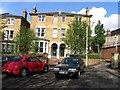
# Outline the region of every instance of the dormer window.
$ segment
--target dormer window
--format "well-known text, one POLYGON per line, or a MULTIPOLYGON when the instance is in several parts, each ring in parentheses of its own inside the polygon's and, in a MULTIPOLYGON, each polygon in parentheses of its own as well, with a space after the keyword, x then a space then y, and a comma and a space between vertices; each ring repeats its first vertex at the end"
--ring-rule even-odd
POLYGON ((38 16, 38 22, 45 22, 46 18, 46 15, 42 15, 38 16))
POLYGON ((7 25, 14 25, 14 18, 8 18, 7 21, 7 25))
POLYGON ((62 22, 66 22, 66 16, 64 14, 62 17, 62 22))

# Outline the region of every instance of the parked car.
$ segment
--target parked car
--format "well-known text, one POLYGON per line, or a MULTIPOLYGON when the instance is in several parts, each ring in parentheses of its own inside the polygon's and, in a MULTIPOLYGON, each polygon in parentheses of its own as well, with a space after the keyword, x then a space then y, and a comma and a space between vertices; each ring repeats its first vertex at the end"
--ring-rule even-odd
POLYGON ((4 64, 11 60, 14 56, 4 56, 0 57, 2 61, 2 66, 4 66, 4 64))
POLYGON ((84 72, 85 65, 83 60, 81 58, 71 57, 67 57, 69 58, 64 58, 61 63, 58 64, 60 65, 58 65, 53 68, 53 72, 54 72, 56 78, 60 78, 59 77, 64 75, 68 76, 72 76, 70 77, 74 76, 78 78, 79 78, 82 72, 84 72))
POLYGON ((42 71, 43 72, 48 72, 48 64, 39 60, 37 57, 33 56, 18 56, 20 57, 15 57, 6 63, 5 64, 2 68, 2 72, 7 74, 8 75, 12 74, 19 75, 24 77, 25 76, 29 73, 42 71))

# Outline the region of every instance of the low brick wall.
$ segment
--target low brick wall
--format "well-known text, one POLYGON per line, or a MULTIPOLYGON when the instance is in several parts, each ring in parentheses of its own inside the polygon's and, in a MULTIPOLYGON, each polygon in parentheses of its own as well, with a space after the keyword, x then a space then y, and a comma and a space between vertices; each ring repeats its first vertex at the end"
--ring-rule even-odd
MULTIPOLYGON (((95 65, 100 63, 100 59, 88 59, 88 65, 95 65)), ((86 59, 82 59, 84 60, 84 63, 86 63, 86 59)))
MULTIPOLYGON (((95 65, 100 63, 100 59, 88 59, 88 65, 95 65)), ((50 59, 49 62, 50 65, 57 65, 58 63, 58 59, 50 59)), ((87 60, 83 59, 85 63, 87 62, 85 61, 87 60)), ((59 60, 59 61, 60 62, 62 59, 59 60)))

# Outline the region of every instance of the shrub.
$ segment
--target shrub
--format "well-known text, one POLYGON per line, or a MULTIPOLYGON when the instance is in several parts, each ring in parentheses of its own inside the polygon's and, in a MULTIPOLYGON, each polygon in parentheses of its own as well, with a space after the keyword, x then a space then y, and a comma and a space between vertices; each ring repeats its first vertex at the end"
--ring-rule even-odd
MULTIPOLYGON (((88 58, 93 59, 100 59, 100 55, 97 53, 90 53, 89 55, 88 53, 88 58)), ((86 54, 71 54, 70 57, 75 57, 86 58, 86 54)))

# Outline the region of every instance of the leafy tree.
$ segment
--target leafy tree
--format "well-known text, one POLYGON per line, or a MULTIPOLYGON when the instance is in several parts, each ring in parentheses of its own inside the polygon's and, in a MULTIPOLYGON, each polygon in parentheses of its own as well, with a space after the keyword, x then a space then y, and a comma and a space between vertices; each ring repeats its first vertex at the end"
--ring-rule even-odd
MULTIPOLYGON (((2 20, 0 20, 0 41, 1 42, 2 42, 2 40, 4 36, 4 34, 1 30, 5 28, 5 27, 9 27, 5 24, 7 23, 2 20)), ((2 52, 2 44, 3 43, 1 43, 0 44, 0 52, 2 52)))
POLYGON ((33 41, 35 37, 35 32, 34 34, 33 30, 27 29, 29 28, 22 27, 20 31, 17 35, 15 39, 16 49, 18 50, 23 54, 27 54, 30 49, 31 51, 32 45, 32 41, 33 41))
MULTIPOLYGON (((85 21, 81 21, 81 19, 79 22, 77 18, 74 19, 76 20, 74 20, 68 24, 69 27, 66 34, 66 38, 63 38, 63 42, 64 40, 65 44, 69 45, 67 46, 70 47, 73 53, 76 54, 80 53, 81 51, 85 50, 85 45, 86 41, 85 43, 86 37, 85 39, 86 35, 86 22, 85 21)), ((90 26, 88 32, 89 30, 88 34, 89 32, 88 36, 90 37, 91 35, 90 26)))
POLYGON ((93 40, 92 44, 93 46, 97 46, 98 48, 98 53, 101 51, 102 47, 105 42, 105 31, 103 27, 103 23, 102 25, 100 21, 98 21, 98 23, 95 27, 95 33, 96 35, 93 40))

